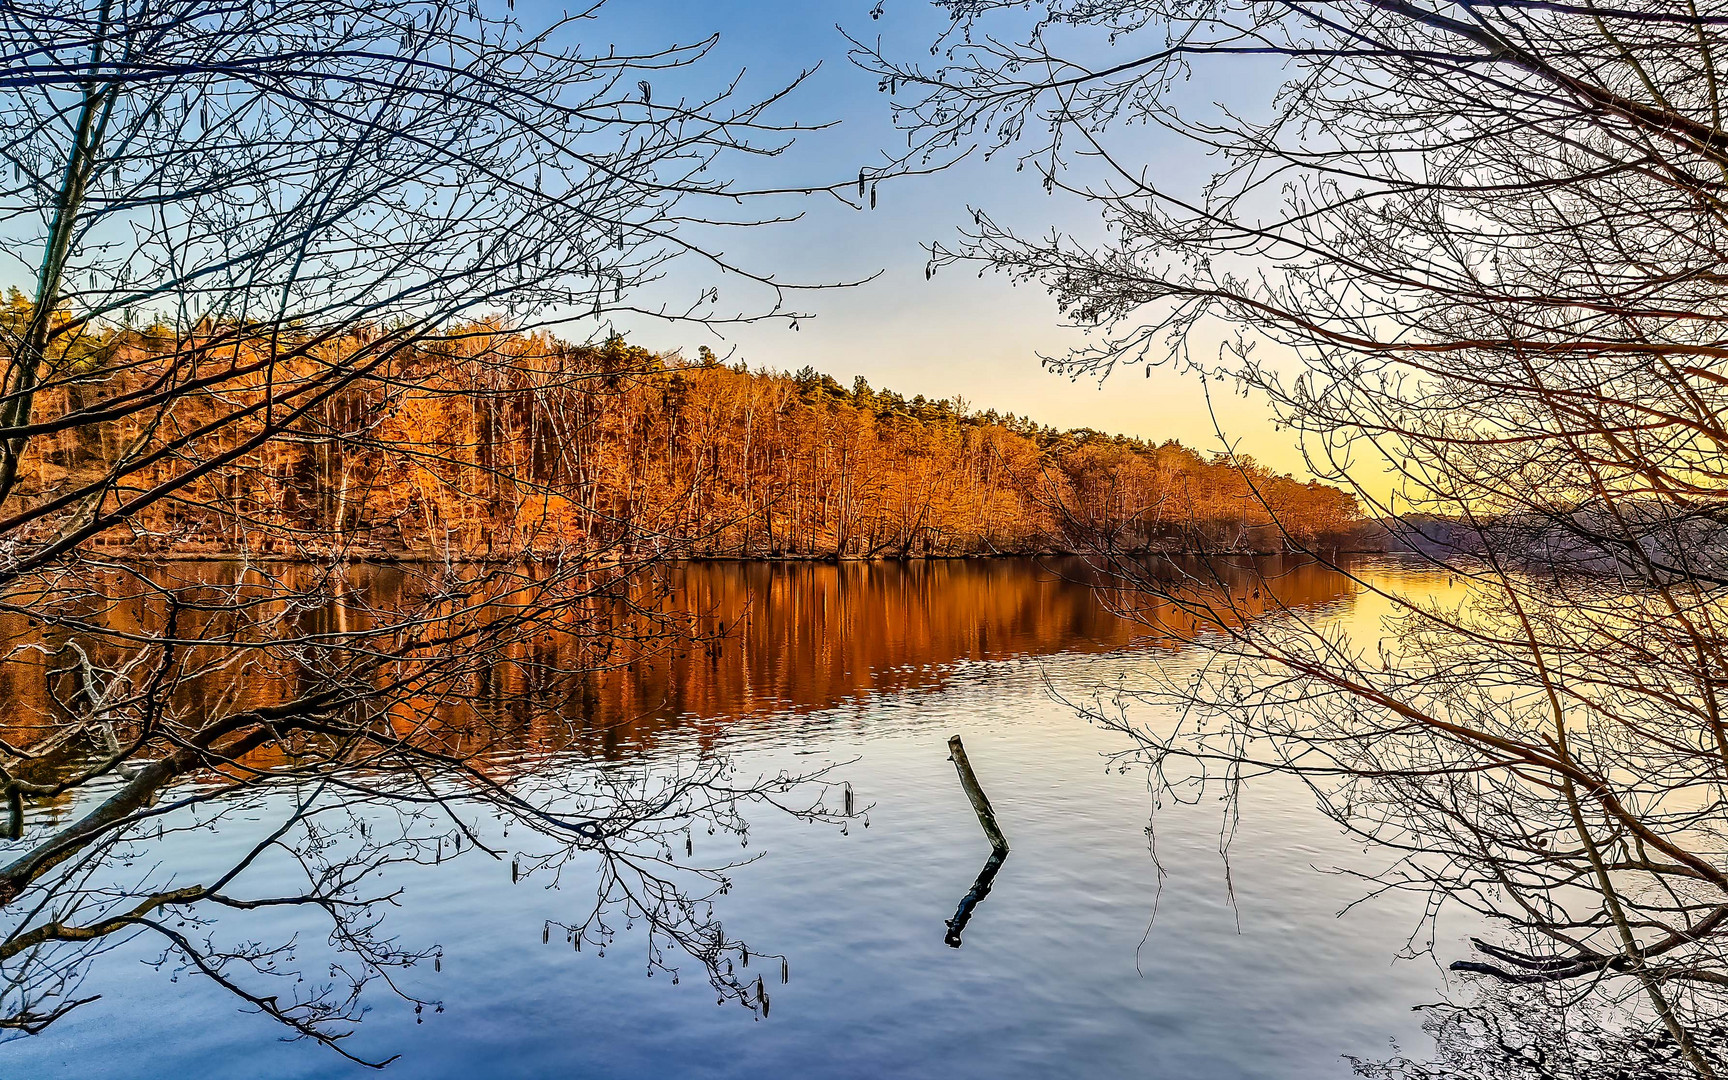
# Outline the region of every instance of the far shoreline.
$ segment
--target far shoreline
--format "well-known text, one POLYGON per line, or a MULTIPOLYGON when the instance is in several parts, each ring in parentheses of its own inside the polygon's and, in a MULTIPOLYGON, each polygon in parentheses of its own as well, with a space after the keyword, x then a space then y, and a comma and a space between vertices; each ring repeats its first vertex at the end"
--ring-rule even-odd
MULTIPOLYGON (((498 556, 373 553, 333 559, 275 553, 211 552, 185 553, 83 552, 111 560, 156 563, 265 563, 281 565, 327 566, 339 563, 358 565, 499 565, 555 562, 551 558, 535 555, 498 556)), ((815 565, 911 563, 1050 558, 1092 558, 1100 552, 1060 549, 1028 551, 899 555, 809 555, 784 553, 777 555, 699 554, 647 556, 640 561, 644 563, 749 563, 815 565)), ((1383 548, 1327 548, 1321 552, 1283 549, 1232 549, 1228 550, 1158 549, 1125 550, 1107 553, 1118 557, 1207 558, 1245 557, 1262 558, 1292 556, 1311 558, 1364 555, 1406 554, 1395 549, 1383 548)), ((595 565, 617 565, 628 560, 621 558, 599 561, 595 565)))

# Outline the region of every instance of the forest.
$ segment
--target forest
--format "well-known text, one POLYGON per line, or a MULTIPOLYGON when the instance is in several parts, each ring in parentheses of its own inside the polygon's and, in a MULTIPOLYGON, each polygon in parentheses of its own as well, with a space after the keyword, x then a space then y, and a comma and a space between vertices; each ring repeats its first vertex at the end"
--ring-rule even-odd
MULTIPOLYGON (((277 437, 245 450, 276 399, 293 400, 297 364, 307 385, 383 330, 291 342, 253 340, 244 326, 207 320, 180 332, 165 323, 68 334, 37 406, 48 417, 77 417, 96 399, 139 401, 173 383, 181 397, 169 423, 191 434, 149 463, 127 460, 166 423, 160 415, 48 430, 18 479, 18 494, 37 511, 119 468, 134 495, 219 457, 228 463, 175 490, 96 542, 101 550, 162 557, 243 554, 263 557, 461 560, 550 556, 568 550, 747 558, 919 557, 1074 550, 1078 534, 1119 551, 1270 551, 1360 544, 1365 531, 1354 497, 1334 487, 1291 479, 1249 463, 1088 429, 1058 431, 1024 417, 970 409, 962 399, 907 398, 856 378, 849 388, 810 367, 790 374, 723 362, 704 346, 694 358, 656 354, 617 337, 591 345, 479 323, 390 354, 383 369, 325 396, 277 437), (287 365, 265 363, 267 352, 286 349, 297 358, 287 365)), ((14 293, 5 318, 24 323, 29 302, 14 293)))
POLYGON ((0 34, 0 304, 0 1074, 308 1076, 394 1063, 409 1078, 571 1075, 1222 1076, 1399 1080, 1728 1080, 1728 0, 936 0, 845 5, 401 0, 6 0, 0 34), (1137 367, 1173 406, 1204 382, 1243 396, 1242 428, 1193 435, 1203 447, 1265 445, 1303 479, 1114 419, 1138 438, 998 412, 1025 369, 1099 388, 1137 367))

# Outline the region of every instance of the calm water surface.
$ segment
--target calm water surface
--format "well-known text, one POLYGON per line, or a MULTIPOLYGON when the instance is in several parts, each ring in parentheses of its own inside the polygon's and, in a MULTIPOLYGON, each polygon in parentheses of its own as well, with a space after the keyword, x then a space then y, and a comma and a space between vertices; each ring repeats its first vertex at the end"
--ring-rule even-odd
MULTIPOLYGON (((701 751, 729 753, 743 775, 801 771, 832 761, 868 807, 868 827, 810 824, 763 806, 752 811, 748 841, 696 832, 696 858, 754 856, 715 903, 729 934, 787 958, 788 982, 766 963, 773 1006, 765 1019, 716 996, 693 962, 679 981, 648 976, 640 932, 624 932, 603 957, 542 932, 547 922, 580 918, 594 897, 577 864, 556 885, 536 874, 513 886, 508 864, 470 852, 442 866, 398 871, 403 897, 387 919, 403 943, 443 946, 440 970, 422 964, 403 974, 405 988, 444 1004, 423 1014, 381 992, 347 1046, 358 1055, 402 1055, 384 1074, 402 1077, 1139 1077, 1202 1080, 1349 1077, 1349 1056, 1386 1057, 1393 1041, 1420 1052, 1425 1042, 1412 1006, 1434 1000, 1448 982, 1434 959, 1394 960, 1422 927, 1420 901, 1392 896, 1339 914, 1362 894, 1358 881, 1331 868, 1374 866, 1383 858, 1347 844, 1300 790, 1274 781, 1252 787, 1224 860, 1220 803, 1162 807, 1150 834, 1146 775, 1107 767, 1123 737, 1091 726, 1054 697, 1201 662, 1104 612, 1072 566, 1005 560, 902 566, 689 566, 678 570, 678 593, 694 609, 743 623, 735 645, 718 656, 694 652, 596 679, 572 706, 593 729, 592 746, 565 767, 651 768, 701 751), (949 735, 961 734, 1013 850, 957 950, 944 944, 945 923, 989 852, 945 750, 949 735)), ((39 1036, 0 1046, 0 1077, 339 1077, 373 1074, 313 1044, 280 1041, 281 1030, 199 979, 147 964, 160 953, 139 941, 102 960, 88 988, 104 995, 39 1036)), ((1373 634, 1380 611, 1343 575, 1276 564, 1284 601, 1373 634)), ((177 855, 191 864, 235 855, 244 830, 228 829, 177 855)), ((1440 961, 1465 954, 1464 927, 1441 927, 1440 961)), ((1393 564, 1364 564, 1365 576, 1429 580, 1393 564)), ((264 935, 302 927, 251 922, 264 935)))

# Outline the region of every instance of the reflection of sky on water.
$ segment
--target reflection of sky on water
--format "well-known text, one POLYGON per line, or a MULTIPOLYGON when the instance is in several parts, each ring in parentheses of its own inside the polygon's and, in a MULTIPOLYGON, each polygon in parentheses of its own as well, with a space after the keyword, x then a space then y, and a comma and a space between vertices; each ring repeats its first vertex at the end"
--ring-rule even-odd
MULTIPOLYGON (((382 993, 351 1043, 355 1053, 405 1055, 387 1074, 408 1077, 536 1076, 1107 1077, 1347 1077, 1343 1054, 1384 1055, 1389 1038, 1420 1045, 1413 1004, 1432 1000, 1443 977, 1431 962, 1391 963, 1421 911, 1409 900, 1382 901, 1334 918, 1360 892, 1357 881, 1313 869, 1361 860, 1312 809, 1308 796, 1276 783, 1255 788, 1231 848, 1229 884, 1218 852, 1222 809, 1215 803, 1161 810, 1155 838, 1164 886, 1147 851, 1145 777, 1106 770, 1102 754, 1121 745, 1048 697, 1045 679, 1068 691, 1191 657, 1162 650, 1084 651, 1074 642, 1002 648, 1003 659, 935 655, 880 640, 875 658, 895 661, 878 690, 834 690, 863 654, 833 641, 835 602, 813 584, 755 612, 805 622, 781 657, 781 669, 810 664, 823 636, 851 660, 819 673, 784 670, 763 701, 808 688, 834 696, 801 709, 756 710, 728 744, 747 776, 855 758, 842 772, 870 808, 869 826, 838 830, 756 811, 746 855, 762 852, 718 903, 729 932, 789 960, 789 984, 768 967, 773 1009, 763 1021, 732 1004, 716 1009, 713 992, 694 969, 674 987, 664 975, 646 979, 640 942, 625 933, 603 958, 541 935, 546 920, 568 919, 589 899, 579 872, 552 891, 537 877, 512 886, 508 864, 470 853, 451 865, 396 874, 406 893, 390 924, 405 942, 443 945, 442 971, 423 965, 405 973, 413 991, 443 1000, 445 1011, 421 1017, 382 993), (961 734, 1014 851, 956 951, 943 944, 944 925, 988 850, 945 754, 948 735, 961 734)), ((97 977, 105 997, 38 1038, 0 1048, 0 1075, 230 1076, 307 1077, 361 1075, 319 1046, 278 1043, 278 1030, 200 982, 139 964, 152 956, 136 945, 106 959, 97 977)), ((688 754, 716 734, 698 723, 660 726, 651 740, 662 755, 688 754)), ((696 857, 726 858, 722 838, 696 834, 696 857)), ((881 625, 904 640, 956 639, 918 627, 881 625)), ((284 924, 247 923, 256 937, 280 936, 284 924)), ((1459 933, 1440 942, 1443 960, 1463 952, 1459 933)), ((876 596, 851 611, 903 610, 876 596)), ((240 843, 238 828, 198 844, 240 843)), ((1332 617, 1351 619, 1348 602, 1332 601, 1332 617)), ((304 923, 309 949, 320 931, 304 923)))

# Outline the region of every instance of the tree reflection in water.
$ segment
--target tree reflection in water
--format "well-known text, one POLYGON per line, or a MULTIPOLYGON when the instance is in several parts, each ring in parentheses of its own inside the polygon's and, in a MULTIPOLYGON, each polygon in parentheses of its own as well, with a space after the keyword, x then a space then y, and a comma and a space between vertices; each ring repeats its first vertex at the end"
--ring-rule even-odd
MULTIPOLYGON (((1678 1080, 1690 1080, 1698 1073, 1666 1026, 1652 1019, 1610 1014, 1580 1004, 1576 996, 1533 987, 1488 989, 1466 1006, 1433 1006, 1424 1027, 1435 1041, 1434 1055, 1421 1061, 1400 1056, 1386 1061, 1355 1061, 1355 1072, 1368 1080, 1678 1080)), ((1688 1033, 1691 1044, 1719 1071, 1728 1065, 1728 1023, 1694 1024, 1688 1033)))
MULTIPOLYGON (((0 613, 13 658, 0 668, 0 691, 9 703, 7 741, 35 752, 23 838, 2 842, 9 873, 28 862, 44 868, 9 904, 0 964, 4 1024, 15 1033, 37 1031, 108 990, 103 959, 136 938, 155 940, 165 978, 207 978, 301 1036, 338 1048, 379 994, 437 1011, 403 970, 443 961, 436 941, 397 939, 387 913, 414 902, 415 882, 460 863, 584 896, 579 915, 547 921, 542 938, 587 953, 646 946, 645 969, 677 981, 700 974, 720 997, 765 1012, 770 990, 745 965, 753 951, 721 922, 732 861, 712 861, 708 833, 747 843, 751 807, 838 824, 869 815, 829 782, 832 766, 795 775, 739 776, 725 748, 795 711, 940 685, 960 663, 1075 650, 1093 652, 1169 644, 1101 608, 1091 588, 1099 582, 1080 561, 980 560, 905 564, 668 565, 619 581, 600 571, 561 584, 563 603, 538 594, 531 625, 510 614, 508 575, 478 591, 507 625, 488 639, 480 603, 448 609, 451 584, 437 567, 275 568, 253 594, 257 566, 207 564, 109 570, 82 591, 114 600, 48 627, 0 613), (471 628, 486 645, 413 681, 395 682, 373 662, 368 633, 441 620, 471 628), (261 746, 217 746, 182 772, 156 768, 172 748, 131 751, 154 706, 174 718, 168 732, 203 731, 231 716, 268 726, 276 710, 294 717, 261 746), (128 628, 162 625, 177 620, 171 693, 148 690, 162 650, 124 648, 128 628), (283 592, 322 601, 282 605, 283 592), (81 781, 53 794, 56 776, 81 781)), ((1287 604, 1313 608, 1348 595, 1349 579, 1294 560, 1273 560, 1287 604)), ((948 932, 956 938, 1000 862, 992 858, 948 932)))
POLYGON ((653 757, 586 752, 586 745, 620 747, 595 727, 582 687, 607 668, 646 667, 712 643, 663 609, 664 583, 649 573, 623 580, 603 570, 572 577, 486 570, 458 579, 441 572, 284 568, 293 602, 256 567, 203 565, 144 573, 128 567, 95 571, 64 597, 55 620, 0 615, 11 653, 5 668, 15 801, 0 858, 0 1025, 15 1034, 35 1033, 99 997, 98 961, 140 937, 161 945, 154 962, 169 978, 203 977, 302 1037, 343 1050, 372 985, 430 1009, 397 979, 402 969, 442 960, 435 944, 398 942, 384 914, 406 899, 400 881, 413 869, 478 858, 507 863, 512 879, 560 880, 574 867, 596 882, 592 907, 560 929, 571 942, 605 950, 622 926, 645 931, 648 969, 679 977, 681 959, 694 960, 721 998, 765 1009, 765 996, 733 972, 747 947, 726 933, 713 905, 733 864, 693 859, 693 829, 746 838, 745 807, 758 803, 813 820, 841 822, 846 813, 826 807, 826 769, 764 778, 740 778, 725 755, 701 744, 653 757), (418 633, 471 644, 417 665, 402 637, 418 633))
MULTIPOLYGON (((1690 613, 1672 614, 1673 590, 1642 589, 1611 579, 1460 560, 1366 585, 1356 615, 1384 615, 1357 629, 1292 608, 1270 617, 1244 600, 1277 589, 1274 581, 1246 584, 1206 563, 1184 568, 1114 560, 1119 584, 1106 591, 1120 611, 1204 648, 1206 664, 1177 678, 1163 673, 1074 704, 1100 725, 1129 735, 1137 746, 1121 754, 1150 768, 1159 797, 1168 802, 1223 797, 1228 838, 1245 784, 1273 774, 1299 780, 1342 832, 1390 858, 1361 876, 1368 896, 1399 892, 1425 897, 1427 925, 1416 928, 1409 953, 1429 952, 1440 912, 1460 911, 1496 929, 1470 941, 1475 954, 1440 958, 1469 979, 1527 989, 1510 1013, 1472 1007, 1441 1021, 1441 1076, 1498 1016, 1509 1039, 1527 1024, 1527 1038, 1559 1047, 1666 1046, 1682 1057, 1680 1075, 1716 1077, 1717 1032, 1728 1015, 1728 912, 1720 722, 1699 720, 1717 701, 1713 658, 1682 666, 1685 620, 1720 618, 1721 597, 1690 584, 1690 613), (1581 1029, 1575 1007, 1537 1008, 1540 1001, 1566 1002, 1566 994, 1605 1009, 1581 1029), (1552 1000, 1528 988, 1554 987, 1552 1000), (1158 707, 1137 721, 1135 707, 1158 707)), ((1596 1076, 1584 1056, 1533 1076, 1596 1076)), ((1604 1076, 1620 1076, 1615 1053, 1603 1048, 1604 1076)), ((1486 1061, 1505 1050, 1497 1036, 1485 1044, 1486 1061)), ((1516 1053, 1494 1067, 1523 1067, 1516 1053)))

